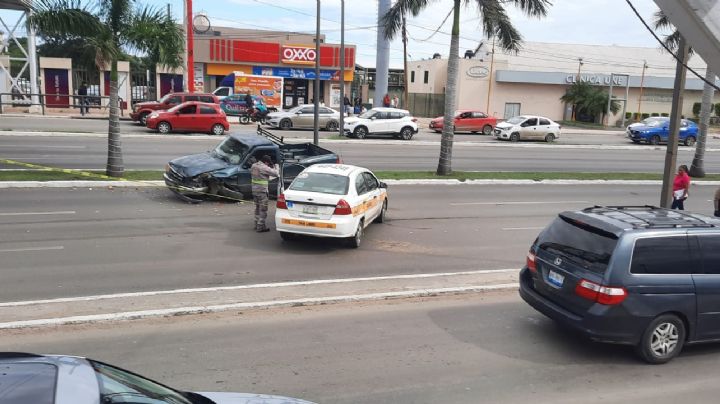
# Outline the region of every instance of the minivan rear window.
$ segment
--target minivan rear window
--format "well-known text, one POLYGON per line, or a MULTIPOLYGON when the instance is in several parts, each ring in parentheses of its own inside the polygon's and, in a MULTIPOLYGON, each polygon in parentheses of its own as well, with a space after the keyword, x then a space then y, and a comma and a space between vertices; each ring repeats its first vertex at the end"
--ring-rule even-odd
POLYGON ((617 244, 617 237, 611 233, 559 216, 539 236, 536 242, 538 248, 552 254, 559 256, 595 273, 602 274, 607 270, 608 264, 617 244))
POLYGON ((5 403, 19 403, 50 404, 54 404, 57 374, 57 369, 54 365, 42 363, 2 363, 0 366, 0 402, 5 403))

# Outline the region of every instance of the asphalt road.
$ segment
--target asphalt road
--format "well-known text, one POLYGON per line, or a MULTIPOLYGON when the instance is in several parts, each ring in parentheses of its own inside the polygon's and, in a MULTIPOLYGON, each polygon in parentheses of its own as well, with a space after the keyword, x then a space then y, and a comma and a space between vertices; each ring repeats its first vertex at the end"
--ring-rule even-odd
POLYGON ((303 398, 320 403, 352 404, 375 403, 596 403, 619 402, 648 403, 708 403, 717 401, 717 363, 720 356, 720 345, 688 347, 671 363, 655 367, 638 361, 630 348, 589 342, 563 330, 522 302, 513 291, 502 294, 474 295, 451 298, 300 308, 164 319, 141 322, 0 333, 0 346, 7 350, 75 354, 107 361, 177 387, 199 391, 236 391, 273 393, 303 398))
MULTIPOLYGON (((218 202, 189 205, 179 201, 165 188, 67 189, 3 189, 0 205, 0 292, 2 302, 111 293, 288 281, 511 268, 521 268, 528 248, 538 233, 559 211, 586 207, 596 204, 653 204, 658 202, 659 186, 574 186, 444 185, 440 186, 397 186, 389 188, 389 223, 371 225, 366 232, 363 246, 355 251, 331 240, 311 239, 289 243, 282 242, 275 231, 259 234, 253 231, 253 205, 218 202)), ((686 207, 711 214, 713 186, 695 186, 686 207)))
MULTIPOLYGON (((522 171, 641 172, 662 172, 665 155, 665 146, 650 148, 642 146, 616 150, 610 150, 592 146, 588 148, 569 148, 559 145, 540 143, 515 145, 503 142, 483 145, 470 145, 456 144, 453 151, 453 168, 457 170, 478 171, 522 171)), ((86 136, 0 136, 0 158, 11 159, 55 167, 86 169, 105 169, 107 155, 107 139, 101 136, 90 137, 86 136)), ((440 144, 415 144, 411 142, 391 142, 387 144, 368 144, 340 141, 321 145, 339 153, 345 162, 364 166, 374 170, 436 170, 440 144)), ((215 137, 128 137, 123 140, 124 165, 129 169, 162 169, 166 162, 174 158, 208 150, 221 140, 215 137)), ((708 151, 705 162, 706 172, 720 173, 720 153, 708 151)), ((678 163, 690 164, 695 149, 680 147, 678 163)), ((0 169, 18 168, 8 165, 0 165, 0 169)))

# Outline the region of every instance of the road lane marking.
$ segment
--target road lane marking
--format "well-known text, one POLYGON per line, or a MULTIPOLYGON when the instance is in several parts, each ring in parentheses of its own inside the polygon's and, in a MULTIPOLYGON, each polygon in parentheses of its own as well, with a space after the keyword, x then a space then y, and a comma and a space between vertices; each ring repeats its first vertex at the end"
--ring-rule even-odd
POLYGON ((152 296, 177 294, 211 292, 236 290, 260 288, 275 288, 293 286, 303 286, 325 284, 333 284, 383 280, 412 279, 469 275, 515 272, 519 272, 519 268, 509 268, 507 269, 464 271, 458 272, 419 274, 397 275, 374 277, 348 278, 303 281, 283 282, 206 288, 192 288, 169 290, 141 292, 134 292, 61 298, 27 301, 4 302, 0 303, 0 307, 13 307, 53 303, 61 303, 83 301, 92 301, 117 298, 152 296))
MULTIPOLYGON (((85 146, 61 145, 31 145, 35 149, 42 149, 46 148, 51 149, 84 149, 88 148, 85 146)), ((19 144, 15 145, 11 144, 1 144, 0 148, 28 148, 29 145, 23 145, 19 144)))
POLYGON ((315 305, 348 302, 355 302, 399 298, 406 298, 443 295, 448 294, 510 290, 519 288, 519 283, 504 283, 502 284, 430 289, 421 289, 405 291, 387 292, 356 295, 347 295, 272 301, 235 303, 220 305, 196 306, 174 308, 111 313, 91 315, 16 321, 0 323, 0 329, 16 329, 34 327, 55 326, 107 321, 133 320, 156 317, 216 313, 230 310, 264 308, 304 305, 315 305))
POLYGON ((507 231, 524 230, 541 230, 545 228, 543 227, 512 227, 508 228, 502 228, 503 231, 507 231))
POLYGON ((476 202, 454 203, 450 203, 451 206, 481 205, 520 205, 543 204, 580 204, 591 203, 588 201, 503 201, 501 202, 476 202))
POLYGON ((33 252, 38 251, 59 250, 63 250, 65 246, 49 246, 45 247, 30 247, 26 248, 6 249, 0 249, 0 253, 17 252, 33 252))
POLYGON ((46 215, 71 215, 76 214, 76 211, 49 211, 45 212, 0 212, 0 216, 17 216, 46 215))

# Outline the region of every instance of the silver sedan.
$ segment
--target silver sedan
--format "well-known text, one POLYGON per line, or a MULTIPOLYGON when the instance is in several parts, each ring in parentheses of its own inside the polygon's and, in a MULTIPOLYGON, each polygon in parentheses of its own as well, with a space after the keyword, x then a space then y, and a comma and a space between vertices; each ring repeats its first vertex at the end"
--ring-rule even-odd
MULTIPOLYGON (((268 114, 266 118, 266 123, 275 128, 286 130, 294 128, 303 129, 314 129, 314 105, 310 104, 305 104, 293 108, 287 111, 276 112, 268 114)), ((339 127, 340 112, 327 107, 321 106, 319 109, 319 127, 328 131, 337 131, 339 127)))
POLYGON ((313 404, 303 400, 277 396, 242 393, 217 393, 179 391, 133 373, 101 362, 75 356, 41 355, 8 352, 0 354, 0 403, 7 404, 117 404, 124 403, 147 404, 313 404))

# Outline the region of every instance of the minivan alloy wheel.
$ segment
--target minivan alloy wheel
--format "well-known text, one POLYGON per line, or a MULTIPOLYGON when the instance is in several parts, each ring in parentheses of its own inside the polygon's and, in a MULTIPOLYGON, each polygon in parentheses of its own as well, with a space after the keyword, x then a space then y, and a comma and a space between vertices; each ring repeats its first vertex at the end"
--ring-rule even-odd
POLYGON ((676 327, 671 323, 664 323, 656 327, 652 335, 651 348, 657 356, 666 356, 676 348, 679 336, 677 327, 676 327))
POLYGON ((647 362, 653 364, 661 364, 669 361, 679 354, 685 342, 686 332, 685 324, 676 314, 664 314, 655 318, 648 326, 643 334, 639 343, 636 349, 638 354, 647 362))

